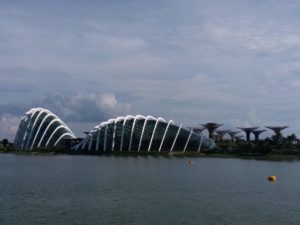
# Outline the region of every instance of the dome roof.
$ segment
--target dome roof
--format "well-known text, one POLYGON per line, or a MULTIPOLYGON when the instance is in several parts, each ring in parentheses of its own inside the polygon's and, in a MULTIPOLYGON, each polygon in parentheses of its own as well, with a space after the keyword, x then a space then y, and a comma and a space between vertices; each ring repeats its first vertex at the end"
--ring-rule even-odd
POLYGON ((94 127, 80 143, 74 147, 74 150, 83 151, 93 151, 97 152, 116 151, 190 151, 200 151, 201 148, 211 149, 215 146, 213 140, 202 136, 196 133, 191 129, 183 128, 182 125, 176 125, 172 120, 168 121, 160 117, 156 118, 152 116, 147 116, 137 115, 135 116, 129 115, 125 117, 119 117, 105 121, 94 127))
POLYGON ((75 136, 65 123, 63 123, 59 117, 47 110, 42 108, 34 108, 29 110, 21 120, 16 134, 15 141, 15 146, 20 149, 27 150, 31 150, 34 148, 40 148, 53 147, 57 145, 62 139, 69 138, 75 138, 75 136))

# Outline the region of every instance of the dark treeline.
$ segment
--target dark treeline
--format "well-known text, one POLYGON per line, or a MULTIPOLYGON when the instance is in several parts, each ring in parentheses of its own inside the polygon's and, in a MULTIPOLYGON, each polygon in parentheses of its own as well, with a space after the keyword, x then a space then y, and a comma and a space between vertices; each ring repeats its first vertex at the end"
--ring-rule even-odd
POLYGON ((273 135, 271 138, 267 138, 263 140, 253 141, 249 141, 249 142, 241 140, 234 142, 227 140, 216 142, 216 147, 212 152, 219 153, 228 153, 232 154, 251 155, 264 155, 272 153, 277 154, 300 154, 300 141, 294 133, 286 137, 273 135))

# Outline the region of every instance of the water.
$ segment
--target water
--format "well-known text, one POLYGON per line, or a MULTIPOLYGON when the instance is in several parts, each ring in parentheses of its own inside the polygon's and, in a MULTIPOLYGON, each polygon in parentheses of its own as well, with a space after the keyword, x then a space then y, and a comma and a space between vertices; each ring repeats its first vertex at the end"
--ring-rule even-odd
POLYGON ((300 224, 300 162, 275 162, 233 159, 193 158, 136 157, 90 156, 71 156, 67 155, 51 156, 24 156, 5 154, 0 154, 0 225, 7 225, 78 224, 90 225, 94 224, 127 225, 181 224, 226 225, 252 225, 256 224, 289 225, 300 224), (268 175, 275 175, 279 178, 274 184, 267 181, 268 175), (192 165, 188 164, 189 159, 193 161, 192 165))

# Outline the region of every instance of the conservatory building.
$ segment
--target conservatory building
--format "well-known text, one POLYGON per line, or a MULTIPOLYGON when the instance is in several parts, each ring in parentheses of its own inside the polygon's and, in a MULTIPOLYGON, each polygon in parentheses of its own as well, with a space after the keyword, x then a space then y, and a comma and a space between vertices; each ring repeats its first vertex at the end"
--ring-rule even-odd
POLYGON ((184 128, 182 125, 175 124, 172 120, 167 121, 160 117, 156 118, 152 116, 146 116, 138 115, 134 116, 130 115, 123 117, 119 117, 103 122, 96 126, 89 132, 85 138, 78 142, 74 134, 60 118, 48 110, 41 108, 33 108, 27 112, 20 122, 15 139, 15 145, 18 149, 30 151, 34 149, 44 149, 54 147, 58 145, 61 147, 67 142, 74 143, 68 147, 67 151, 71 150, 79 153, 95 153, 119 151, 131 152, 136 151, 142 151, 146 152, 155 151, 199 151, 202 149, 213 149, 215 145, 213 140, 193 131, 193 129, 184 128))
POLYGON ((160 117, 156 118, 152 116, 147 116, 137 115, 135 116, 129 115, 125 117, 118 117, 101 123, 93 128, 81 142, 72 149, 79 151, 109 152, 114 151, 174 151, 199 151, 202 149, 210 149, 214 148, 214 141, 196 133, 191 129, 183 128, 182 125, 176 125, 172 120, 168 121, 160 117))
POLYGON ((59 118, 59 117, 47 110, 42 108, 34 108, 29 110, 21 120, 16 134, 15 141, 15 145, 18 149, 25 150, 30 150, 38 148, 42 148, 53 147, 60 143, 63 139, 70 138, 75 138, 75 136, 69 128, 59 118))

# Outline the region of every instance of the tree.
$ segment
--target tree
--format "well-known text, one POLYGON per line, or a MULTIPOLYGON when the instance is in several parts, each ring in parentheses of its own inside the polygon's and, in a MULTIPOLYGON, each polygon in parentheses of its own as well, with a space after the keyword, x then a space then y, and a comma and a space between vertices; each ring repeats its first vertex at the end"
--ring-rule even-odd
POLYGON ((3 139, 2 141, 2 145, 5 147, 7 147, 9 143, 8 140, 9 139, 3 139))
POLYGON ((292 134, 286 137, 286 139, 288 144, 292 145, 296 144, 298 140, 295 134, 292 134))

